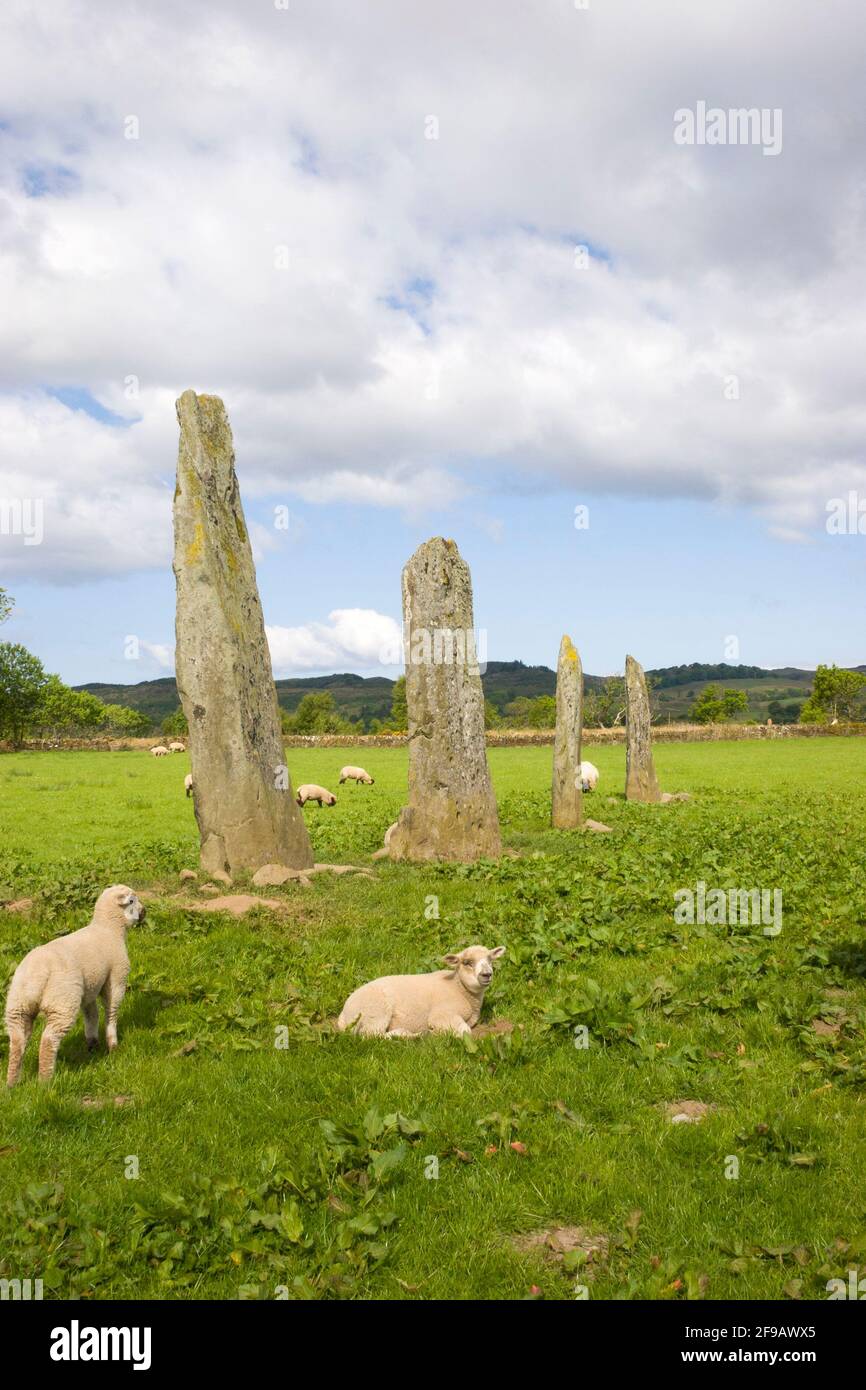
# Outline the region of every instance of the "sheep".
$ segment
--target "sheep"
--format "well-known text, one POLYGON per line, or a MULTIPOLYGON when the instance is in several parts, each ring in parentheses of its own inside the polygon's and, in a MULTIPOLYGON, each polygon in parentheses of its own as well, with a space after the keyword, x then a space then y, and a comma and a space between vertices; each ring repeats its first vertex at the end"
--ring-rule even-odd
POLYGON ((176 741, 170 743, 168 746, 169 753, 185 752, 186 750, 185 745, 180 742, 176 741))
POLYGON ((37 1015, 42 1012, 46 1018, 39 1049, 39 1077, 42 1082, 52 1079, 59 1045, 74 1024, 80 1009, 84 1013, 86 1047, 92 1052, 98 1045, 98 997, 103 999, 107 1045, 110 1053, 117 1047, 117 1015, 125 993, 130 964, 126 946, 127 927, 145 920, 145 907, 135 892, 125 885, 115 885, 105 890, 96 901, 91 922, 86 927, 31 950, 18 966, 11 981, 6 1002, 5 1023, 9 1038, 8 1087, 18 1082, 24 1053, 37 1015))
POLYGON ((152 756, 156 757, 167 756, 169 753, 169 749, 162 745, 154 746, 150 751, 152 756))
POLYGON ((297 789, 296 800, 298 805, 302 807, 309 801, 315 801, 320 805, 334 806, 336 802, 335 796, 324 788, 316 784, 303 784, 297 789))
POLYGON ((479 1019, 485 992, 493 976, 493 962, 504 954, 506 948, 501 946, 491 950, 477 944, 443 958, 450 968, 425 974, 386 976, 360 986, 347 998, 337 1021, 339 1031, 350 1030, 362 1036, 395 1038, 418 1037, 430 1032, 468 1034, 479 1019))
POLYGON ((340 785, 349 780, 368 785, 374 785, 374 778, 371 776, 362 768, 354 766, 346 766, 341 769, 339 776, 340 785))
POLYGON ((590 792, 595 791, 598 783, 600 774, 597 768, 590 762, 586 761, 582 761, 579 766, 579 775, 581 783, 581 790, 584 792, 590 792))
POLYGON ((186 797, 191 797, 193 790, 193 777, 191 772, 186 775, 184 782, 186 797))

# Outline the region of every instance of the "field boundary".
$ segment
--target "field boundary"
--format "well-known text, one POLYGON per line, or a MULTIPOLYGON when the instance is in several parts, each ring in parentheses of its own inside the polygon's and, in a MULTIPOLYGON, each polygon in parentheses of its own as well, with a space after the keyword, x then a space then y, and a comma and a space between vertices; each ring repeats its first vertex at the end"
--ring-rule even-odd
MULTIPOLYGON (((818 737, 866 737, 866 722, 852 722, 834 725, 818 724, 767 725, 763 724, 669 724, 652 726, 653 743, 661 743, 784 739, 818 737)), ((320 748, 339 747, 400 748, 408 746, 408 737, 404 734, 326 734, 322 735, 285 735, 283 741, 286 748, 320 748)), ((154 735, 147 738, 109 738, 25 741, 20 751, 130 751, 155 747, 161 740, 154 735)), ((554 743, 554 730, 492 730, 486 731, 486 741, 489 748, 547 746, 554 743)), ((583 746, 625 744, 625 730, 623 726, 612 728, 584 728, 582 738, 583 746)), ((0 752, 15 752, 9 743, 0 741, 0 752)))

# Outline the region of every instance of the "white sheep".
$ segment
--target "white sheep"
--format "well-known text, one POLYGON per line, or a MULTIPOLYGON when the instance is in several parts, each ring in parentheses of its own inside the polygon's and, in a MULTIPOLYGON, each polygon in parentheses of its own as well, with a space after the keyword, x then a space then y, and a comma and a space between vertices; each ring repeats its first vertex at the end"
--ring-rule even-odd
POLYGON ((349 781, 370 785, 374 785, 374 778, 371 776, 362 768, 354 766, 346 766, 341 769, 339 776, 339 780, 340 784, 349 781))
POLYGON ((83 1010, 86 1042, 90 1052, 98 1046, 98 998, 103 999, 107 1045, 110 1052, 117 1048, 117 1016, 125 991, 130 965, 126 944, 126 928, 145 919, 145 907, 133 890, 122 884, 105 889, 96 902, 91 922, 86 927, 33 949, 18 966, 10 983, 4 1019, 9 1037, 8 1087, 14 1086, 19 1078, 24 1052, 39 1012, 46 1016, 39 1051, 39 1079, 46 1082, 53 1075, 58 1048, 76 1020, 79 1010, 83 1010))
POLYGON ((184 781, 185 791, 186 797, 191 797, 193 790, 193 777, 191 772, 186 774, 184 781))
POLYGON ((185 745, 180 742, 176 741, 170 743, 167 750, 171 753, 181 753, 186 751, 185 745))
POLYGON ((347 999, 337 1021, 337 1029, 353 1031, 363 1036, 390 1037, 418 1037, 430 1032, 448 1032, 460 1035, 469 1033, 480 1017, 485 992, 493 977, 493 961, 505 954, 505 946, 490 950, 477 945, 444 957, 449 969, 425 974, 386 976, 360 986, 347 999))
POLYGON ((150 751, 152 756, 156 757, 167 756, 169 755, 169 749, 162 745, 154 746, 150 751))
POLYGON ((297 789, 296 800, 298 805, 302 807, 309 801, 314 801, 321 805, 333 806, 337 803, 335 796, 326 789, 316 784, 303 784, 297 789))
POLYGON ((590 792, 595 791, 598 783, 600 774, 597 768, 590 762, 586 761, 582 761, 579 766, 579 775, 581 782, 581 790, 584 792, 590 792))

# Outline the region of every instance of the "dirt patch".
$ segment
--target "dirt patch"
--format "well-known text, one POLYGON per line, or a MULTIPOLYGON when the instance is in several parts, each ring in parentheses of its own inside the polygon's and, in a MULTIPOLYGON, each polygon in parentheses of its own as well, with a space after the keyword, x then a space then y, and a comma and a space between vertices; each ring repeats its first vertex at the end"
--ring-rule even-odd
POLYGON ((481 1023, 477 1024, 472 1028, 471 1033, 473 1037, 483 1037, 492 1035, 507 1034, 514 1032, 514 1024, 508 1019, 502 1018, 486 1023, 481 1023))
POLYGON ((672 1124, 685 1123, 700 1123, 706 1115, 714 1112, 718 1109, 718 1105, 692 1100, 680 1100, 661 1103, 660 1107, 672 1124))
POLYGON ((81 1104, 82 1108, 87 1109, 100 1110, 107 1107, 121 1108, 130 1105, 134 1103, 133 1097, 128 1095, 118 1095, 111 1098, 101 1098, 90 1096, 84 1096, 81 1100, 81 1104))
POLYGON ((25 898, 5 904, 5 911, 13 913, 23 913, 32 910, 33 906, 33 899, 29 898, 25 898))
POLYGON ((574 1252, 582 1252, 587 1256, 586 1265, 587 1270, 603 1263, 607 1258, 610 1244, 609 1237, 600 1233, 594 1233, 582 1226, 561 1226, 541 1229, 514 1237, 512 1241, 513 1246, 522 1253, 539 1251, 552 1261, 561 1261, 565 1255, 574 1252))

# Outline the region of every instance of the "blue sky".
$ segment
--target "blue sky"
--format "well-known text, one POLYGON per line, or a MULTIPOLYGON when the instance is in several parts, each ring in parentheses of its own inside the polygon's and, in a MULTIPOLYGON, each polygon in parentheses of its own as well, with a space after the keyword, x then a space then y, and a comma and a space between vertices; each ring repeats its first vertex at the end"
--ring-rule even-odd
POLYGON ((0 113, 0 581, 18 600, 4 637, 25 642, 68 681, 149 679, 172 668, 171 500, 177 446, 176 397, 187 388, 222 395, 230 418, 277 675, 377 669, 381 640, 399 618, 399 570, 417 544, 435 533, 455 537, 474 574, 476 612, 490 658, 552 664, 563 629, 572 632, 590 672, 616 671, 630 650, 648 666, 730 659, 766 666, 866 662, 866 534, 827 535, 827 503, 852 491, 866 503, 866 152, 859 121, 866 42, 860 0, 836 0, 833 24, 808 0, 729 0, 724 7, 609 0, 579 11, 564 0, 442 0, 430 8, 383 0, 371 9, 328 0, 277 8, 212 0, 191 27, 182 7, 158 0, 146 7, 110 6, 93 27, 75 3, 53 12, 51 46, 22 7, 0 12, 0 48, 8 59, 0 113), (773 158, 753 139, 721 146, 681 144, 675 114, 699 105, 780 112, 773 158), (44 540, 29 546, 8 518, 36 503, 44 513, 44 540), (274 530, 274 507, 290 509, 289 534, 274 530), (127 636, 141 640, 140 660, 123 659, 127 636), (590 507, 589 529, 573 528, 577 504, 590 507))

